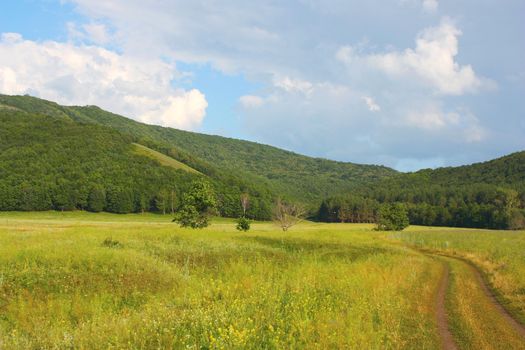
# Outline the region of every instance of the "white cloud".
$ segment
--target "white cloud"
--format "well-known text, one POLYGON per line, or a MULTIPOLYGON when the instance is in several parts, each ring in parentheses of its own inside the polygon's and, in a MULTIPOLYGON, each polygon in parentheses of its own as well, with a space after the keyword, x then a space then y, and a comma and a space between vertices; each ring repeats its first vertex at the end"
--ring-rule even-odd
POLYGON ((141 120, 147 123, 174 127, 182 129, 191 130, 196 128, 202 123, 208 104, 204 95, 199 90, 193 89, 185 93, 182 90, 178 96, 171 96, 164 101, 157 109, 148 112, 140 117, 141 120))
POLYGON ((433 88, 436 92, 447 95, 462 95, 469 92, 475 92, 482 87, 491 85, 488 81, 484 80, 476 75, 471 65, 460 65, 455 59, 458 54, 458 40, 461 32, 451 21, 444 19, 438 27, 427 28, 417 36, 415 49, 409 48, 403 51, 397 51, 381 54, 361 54, 352 47, 344 46, 337 51, 336 58, 348 65, 363 65, 381 71, 394 78, 401 79, 411 79, 418 80, 433 88))
POLYGON ((311 82, 299 79, 292 79, 289 77, 282 78, 274 78, 274 84, 275 86, 284 90, 287 92, 296 92, 301 93, 305 95, 310 95, 313 91, 314 86, 311 82))
POLYGON ((262 106, 264 102, 264 99, 258 96, 252 95, 244 95, 239 98, 239 102, 241 103, 242 107, 249 108, 256 108, 262 106))
POLYGON ((29 94, 66 104, 86 105, 91 104, 140 120, 146 120, 166 126, 194 129, 200 125, 206 113, 207 102, 203 94, 197 90, 185 91, 173 87, 172 82, 177 73, 175 65, 159 59, 142 59, 116 53, 100 47, 50 41, 40 43, 23 39, 18 33, 8 33, 2 35, 0 43, 0 92, 7 94, 29 94))
POLYGON ((373 98, 368 96, 364 96, 363 99, 365 102, 368 108, 371 112, 379 112, 381 109, 379 105, 377 104, 373 98))
POLYGON ((16 44, 22 41, 23 39, 22 35, 18 33, 2 33, 1 38, 3 43, 4 42, 6 44, 16 44))
POLYGON ((455 111, 446 112, 437 106, 430 105, 418 111, 411 111, 406 114, 404 118, 404 125, 416 128, 422 131, 448 135, 462 139, 467 143, 476 143, 484 140, 488 133, 481 125, 479 119, 469 111, 464 109, 459 109, 455 111))
POLYGON ((419 112, 411 112, 407 115, 406 120, 407 124, 421 129, 428 130, 436 130, 441 129, 447 126, 454 125, 458 124, 460 118, 458 114, 454 112, 448 113, 444 113, 441 111, 436 109, 419 112))

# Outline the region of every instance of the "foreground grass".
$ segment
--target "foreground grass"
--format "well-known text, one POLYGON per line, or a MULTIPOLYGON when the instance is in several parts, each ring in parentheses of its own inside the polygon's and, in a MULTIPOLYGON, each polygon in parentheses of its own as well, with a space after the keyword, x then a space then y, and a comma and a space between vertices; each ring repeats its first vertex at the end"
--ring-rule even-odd
MULTIPOLYGON (((61 349, 66 348, 107 349, 187 348, 192 349, 435 349, 441 346, 435 319, 436 290, 443 271, 443 259, 425 255, 405 245, 460 255, 476 262, 486 273, 494 287, 520 311, 525 303, 521 297, 524 285, 523 233, 412 227, 407 232, 392 234, 374 232, 371 225, 304 223, 284 234, 270 223, 253 223, 251 232, 239 234, 233 221, 218 218, 211 227, 201 231, 179 229, 167 216, 44 212, 40 213, 0 213, 0 349, 61 349)), ((519 349, 521 344, 483 297, 465 267, 455 260, 447 261, 452 271, 447 301, 453 334, 461 348, 496 348, 519 349)))
POLYGON ((170 223, 168 217, 156 216, 68 213, 0 214, 0 347, 4 349, 33 348, 191 348, 195 349, 246 348, 305 348, 430 349, 438 346, 432 303, 439 266, 423 256, 385 243, 366 225, 339 225, 305 224, 284 235, 271 224, 255 224, 249 234, 241 234, 234 230, 234 223, 224 220, 203 231, 182 230, 170 223))

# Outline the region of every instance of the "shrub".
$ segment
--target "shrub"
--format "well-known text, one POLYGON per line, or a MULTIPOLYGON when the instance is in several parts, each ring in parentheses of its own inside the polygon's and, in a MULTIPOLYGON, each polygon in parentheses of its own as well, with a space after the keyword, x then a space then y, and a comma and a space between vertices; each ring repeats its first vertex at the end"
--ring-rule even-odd
POLYGON ((401 231, 409 226, 409 220, 406 208, 403 204, 399 203, 394 203, 390 204, 383 204, 380 208, 377 223, 377 230, 388 231, 401 231))
POLYGON ((237 230, 246 232, 250 230, 250 221, 244 217, 240 217, 237 222, 237 227, 236 225, 237 230))
POLYGON ((102 243, 102 246, 109 248, 113 248, 115 249, 122 248, 123 246, 119 241, 115 240, 114 241, 111 237, 107 237, 102 243))

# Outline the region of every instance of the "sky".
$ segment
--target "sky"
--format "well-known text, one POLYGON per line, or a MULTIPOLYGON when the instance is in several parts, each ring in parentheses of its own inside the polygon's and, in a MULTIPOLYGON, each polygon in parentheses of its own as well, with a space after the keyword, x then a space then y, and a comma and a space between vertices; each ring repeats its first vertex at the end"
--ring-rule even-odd
POLYGON ((147 123, 265 143, 306 155, 350 162, 385 165, 403 171, 467 164, 491 159, 525 149, 525 0, 287 0, 194 0, 3 0, 0 15, 0 94, 27 94, 69 105, 93 105, 147 123))

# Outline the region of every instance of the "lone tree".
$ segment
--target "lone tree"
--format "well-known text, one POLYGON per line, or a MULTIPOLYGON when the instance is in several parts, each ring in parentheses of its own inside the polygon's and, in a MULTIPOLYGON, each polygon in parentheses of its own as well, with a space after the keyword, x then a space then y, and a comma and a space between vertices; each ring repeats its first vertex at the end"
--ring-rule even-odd
POLYGON ((386 231, 401 231, 405 228, 409 226, 409 220, 406 208, 403 204, 399 203, 394 203, 390 204, 383 204, 380 208, 378 216, 377 225, 377 230, 386 231))
POLYGON ((244 231, 245 232, 250 230, 250 220, 244 217, 240 217, 239 219, 238 217, 236 229, 240 231, 244 231))
POLYGON ((217 204, 215 195, 211 185, 203 180, 197 180, 192 183, 190 189, 182 196, 182 204, 176 216, 173 220, 179 223, 181 227, 202 228, 209 226, 209 217, 214 213, 217 204))
POLYGON ((296 204, 285 202, 280 199, 277 199, 273 214, 273 218, 277 225, 281 227, 283 231, 287 231, 291 227, 299 223, 304 219, 305 211, 302 207, 296 204))

